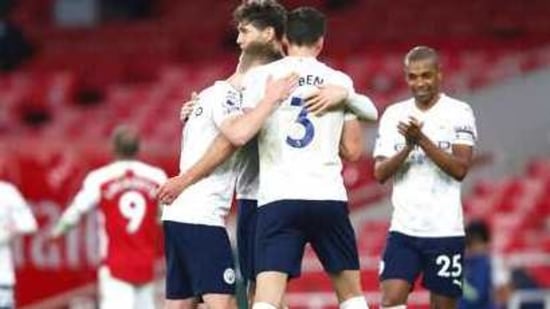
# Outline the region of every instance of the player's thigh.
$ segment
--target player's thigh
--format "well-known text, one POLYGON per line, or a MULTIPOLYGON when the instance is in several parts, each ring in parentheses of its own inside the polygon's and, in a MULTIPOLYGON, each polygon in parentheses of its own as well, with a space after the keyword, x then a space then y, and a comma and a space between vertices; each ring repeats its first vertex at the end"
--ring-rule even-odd
POLYGON ((99 270, 98 278, 100 299, 100 308, 103 309, 128 308, 133 308, 135 303, 135 294, 133 285, 115 278, 111 274, 109 270, 106 266, 102 266, 99 270))
POLYGON ((166 268, 165 291, 165 298, 168 300, 182 300, 192 298, 194 295, 186 261, 185 252, 185 247, 186 245, 184 237, 187 231, 185 226, 180 223, 175 222, 163 221, 166 268))
POLYGON ((153 282, 146 284, 142 285, 135 288, 135 297, 136 301, 134 305, 134 309, 155 309, 155 287, 153 282))
POLYGON ((326 272, 333 274, 339 273, 345 270, 359 270, 359 261, 355 234, 348 216, 347 203, 339 201, 307 201, 311 209, 307 233, 307 238, 318 257, 326 272))
POLYGON ((10 309, 15 308, 14 287, 11 285, 0 285, 0 309, 10 309))
POLYGON ((207 308, 212 309, 232 309, 237 308, 237 304, 236 299, 234 295, 222 294, 206 294, 202 296, 203 301, 207 307, 207 308))
POLYGON ((463 259, 465 243, 464 237, 446 237, 444 238, 430 238, 423 240, 423 254, 422 256, 424 267, 423 285, 434 294, 450 298, 459 298, 462 294, 463 270, 463 259))
POLYGON ((238 206, 237 227, 237 242, 239 266, 242 275, 245 280, 255 280, 254 261, 254 248, 257 212, 257 200, 252 200, 242 199, 237 201, 238 206))
POLYGON ((301 263, 306 242, 303 226, 299 221, 305 217, 302 205, 293 201, 283 200, 285 201, 279 201, 262 206, 258 209, 255 249, 255 260, 254 265, 257 276, 260 272, 271 271, 286 273, 292 278, 299 276, 301 271, 301 263))

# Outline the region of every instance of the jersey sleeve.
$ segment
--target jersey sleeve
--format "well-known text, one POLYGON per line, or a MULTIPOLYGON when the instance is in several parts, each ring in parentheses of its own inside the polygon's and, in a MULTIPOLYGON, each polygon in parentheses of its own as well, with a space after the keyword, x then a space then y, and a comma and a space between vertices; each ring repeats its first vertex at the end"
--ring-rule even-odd
POLYGON ((11 213, 11 224, 13 228, 15 233, 20 234, 24 234, 33 232, 37 230, 37 223, 34 217, 30 208, 21 194, 15 187, 12 187, 8 196, 9 204, 11 207, 10 215, 11 213))
POLYGON ((101 194, 100 183, 96 178, 94 174, 89 174, 86 178, 83 183, 82 187, 76 195, 72 202, 62 215, 61 219, 60 221, 64 224, 69 225, 73 225, 77 223, 82 215, 88 212, 93 208, 96 207, 100 199, 101 194))
POLYGON ((348 92, 350 97, 351 96, 355 94, 355 92, 354 85, 352 79, 346 74, 342 72, 338 71, 336 71, 333 75, 329 83, 330 84, 337 86, 341 86, 345 88, 348 92))
POLYGON ((395 147, 395 143, 397 131, 396 125, 392 119, 391 110, 387 109, 385 113, 381 117, 378 130, 374 148, 373 157, 389 157, 393 156, 396 152, 395 147))
POLYGON ((454 125, 454 136, 453 144, 459 144, 463 145, 474 146, 477 140, 477 131, 475 123, 475 118, 472 110, 470 106, 465 105, 464 107, 461 107, 461 111, 457 115, 456 121, 454 125))
POLYGON ((228 87, 224 87, 223 89, 219 89, 216 93, 213 99, 215 101, 212 105, 212 114, 213 120, 217 127, 220 127, 224 120, 232 116, 236 116, 242 114, 242 101, 241 94, 237 91, 228 87))
POLYGON ((267 74, 264 70, 254 69, 245 75, 243 81, 242 104, 243 110, 255 108, 257 106, 264 96, 267 79, 267 74))

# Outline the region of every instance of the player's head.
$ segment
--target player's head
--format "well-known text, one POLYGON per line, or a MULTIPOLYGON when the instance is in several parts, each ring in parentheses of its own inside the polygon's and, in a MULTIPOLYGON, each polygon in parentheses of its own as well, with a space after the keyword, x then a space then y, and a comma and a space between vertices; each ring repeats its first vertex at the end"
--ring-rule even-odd
POLYGON ((115 156, 119 158, 126 159, 132 158, 136 156, 139 150, 140 143, 139 138, 136 132, 130 128, 126 126, 120 126, 115 128, 112 135, 112 141, 113 149, 115 156))
POLYGON ((288 14, 286 34, 285 38, 289 46, 315 48, 319 49, 319 53, 322 49, 326 26, 326 19, 325 15, 316 9, 311 7, 301 7, 294 10, 288 14))
POLYGON ((244 50, 242 52, 239 59, 238 72, 242 74, 246 73, 250 68, 257 66, 262 65, 276 61, 282 58, 283 56, 279 50, 274 48, 274 46, 270 44, 264 44, 257 42, 253 42, 244 50))
POLYGON ((480 220, 475 220, 471 222, 466 226, 466 246, 470 251, 474 251, 478 252, 487 250, 489 248, 490 236, 490 231, 488 225, 484 221, 480 220))
POLYGON ((438 54, 434 49, 424 46, 417 46, 410 50, 405 57, 404 61, 405 73, 405 78, 417 102, 422 103, 429 103, 437 97, 440 91, 440 86, 442 78, 438 54))
POLYGON ((246 49, 251 42, 257 42, 268 43, 276 45, 281 41, 285 31, 286 17, 286 9, 276 1, 272 0, 265 0, 263 1, 250 1, 242 3, 234 12, 234 19, 237 25, 238 34, 237 43, 242 50, 246 49))

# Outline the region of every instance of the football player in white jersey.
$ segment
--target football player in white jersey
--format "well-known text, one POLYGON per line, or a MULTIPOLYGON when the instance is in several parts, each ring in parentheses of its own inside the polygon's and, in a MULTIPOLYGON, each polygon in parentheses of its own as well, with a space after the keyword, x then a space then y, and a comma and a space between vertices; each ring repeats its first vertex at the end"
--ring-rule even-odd
POLYGON ((37 223, 30 209, 18 189, 13 185, 5 181, 0 181, 0 308, 15 308, 14 292, 15 280, 15 272, 11 254, 10 245, 11 240, 18 235, 28 234, 37 230, 37 223))
POLYGON ((58 238, 79 222, 83 215, 97 208, 100 214, 99 240, 102 261, 98 271, 98 280, 101 309, 127 308, 132 309, 154 309, 155 305, 154 291, 155 267, 159 227, 158 220, 159 206, 156 194, 158 187, 168 179, 163 170, 135 159, 139 151, 139 136, 127 126, 119 126, 114 130, 112 138, 113 150, 116 160, 88 173, 81 188, 50 233, 53 239, 58 238))
MULTIPOLYGON (((201 299, 211 308, 232 308, 236 306, 234 295, 235 279, 231 249, 225 226, 225 220, 230 208, 237 172, 234 158, 230 158, 217 168, 207 177, 186 188, 171 204, 164 207, 162 218, 164 223, 167 267, 166 294, 166 308, 192 307, 201 299)), ((241 57, 238 69, 239 73, 224 81, 218 81, 198 94, 196 105, 184 128, 180 165, 180 169, 183 174, 202 157, 219 134, 227 134, 228 124, 232 116, 241 111, 241 95, 235 86, 242 75, 253 65, 266 63, 279 58, 279 53, 265 45, 259 45, 241 57)), ((286 98, 297 82, 296 76, 291 76, 271 81, 262 104, 264 110, 270 110, 280 101, 286 98)), ((242 116, 249 123, 259 125, 264 111, 260 109, 242 116)))
MULTIPOLYGON (((341 173, 340 150, 357 145, 341 133, 349 121, 356 122, 352 117, 346 116, 343 109, 332 110, 320 116, 310 115, 304 105, 304 101, 319 85, 332 84, 344 87, 350 93, 354 92, 351 79, 343 73, 332 69, 316 59, 322 49, 326 18, 314 8, 298 8, 288 15, 286 34, 288 42, 288 57, 253 70, 248 74, 244 83, 243 108, 252 108, 252 112, 265 109, 261 103, 264 90, 271 77, 280 78, 293 72, 299 75, 299 86, 287 100, 282 101, 279 107, 265 112, 263 125, 255 126, 248 124, 241 118, 234 119, 234 136, 229 138, 235 144, 241 143, 239 136, 251 137, 257 133, 260 163, 258 198, 258 213, 255 247, 256 293, 253 308, 277 308, 281 306, 288 279, 299 277, 302 257, 306 243, 310 243, 333 282, 341 308, 368 308, 362 293, 359 275, 359 263, 354 232, 348 217, 347 196, 341 173)), ((355 155, 362 150, 355 149, 355 155)))
POLYGON ((433 308, 455 308, 462 291, 462 263, 464 247, 464 233, 460 186, 469 169, 477 136, 473 112, 469 105, 446 95, 439 90, 442 78, 437 52, 428 47, 420 46, 412 49, 405 57, 405 77, 414 98, 388 106, 381 119, 374 153, 375 163, 374 177, 382 183, 393 177, 392 205, 393 211, 390 231, 381 263, 382 307, 404 308, 414 282, 422 272, 423 284, 431 293, 430 301, 433 308))
MULTIPOLYGON (((257 146, 255 141, 251 141, 240 150, 238 157, 238 174, 236 188, 238 210, 237 229, 237 238, 239 263, 244 279, 250 281, 249 292, 250 300, 254 290, 253 282, 255 278, 254 259, 255 220, 257 207, 258 161, 257 146)), ((237 42, 244 52, 251 44, 260 43, 271 45, 278 50, 282 50, 280 41, 284 33, 286 14, 284 8, 275 1, 268 0, 261 3, 257 1, 250 1, 238 7, 234 12, 234 16, 239 34, 237 42)), ((176 196, 187 187, 210 173, 215 168, 226 160, 236 149, 225 136, 219 136, 210 147, 205 156, 185 173, 171 179, 159 192, 160 198, 167 204, 171 203, 176 196)), ((348 93, 345 87, 328 85, 318 85, 319 90, 306 100, 306 105, 312 112, 323 113, 328 109, 340 106, 344 103, 357 114, 359 118, 366 120, 375 120, 377 116, 377 111, 370 99, 364 96, 354 93, 348 93)), ((194 104, 194 100, 185 103, 182 110, 184 120, 190 108, 194 104)), ((346 136, 354 132, 349 124, 346 136)), ((362 147, 359 142, 355 148, 362 147)), ((355 129, 360 132, 358 124, 355 129)))

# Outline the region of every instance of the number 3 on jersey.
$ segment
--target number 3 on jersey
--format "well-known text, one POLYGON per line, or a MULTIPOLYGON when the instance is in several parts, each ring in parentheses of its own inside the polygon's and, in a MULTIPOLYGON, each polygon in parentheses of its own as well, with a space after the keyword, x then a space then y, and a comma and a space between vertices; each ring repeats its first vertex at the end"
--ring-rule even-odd
MULTIPOLYGON (((305 107, 303 107, 294 123, 296 123, 304 127, 304 133, 303 137, 299 139, 295 139, 289 136, 288 135, 286 139, 286 143, 292 147, 297 148, 303 148, 310 144, 312 141, 315 133, 315 129, 312 122, 306 117, 308 113, 305 107)), ((293 106, 303 106, 303 99, 298 97, 292 97, 290 105, 293 106)))
POLYGON ((135 233, 139 228, 145 216, 146 210, 146 201, 143 195, 136 191, 130 191, 123 193, 119 200, 118 206, 121 213, 124 218, 128 220, 128 223, 126 227, 126 231, 130 234, 135 233))

